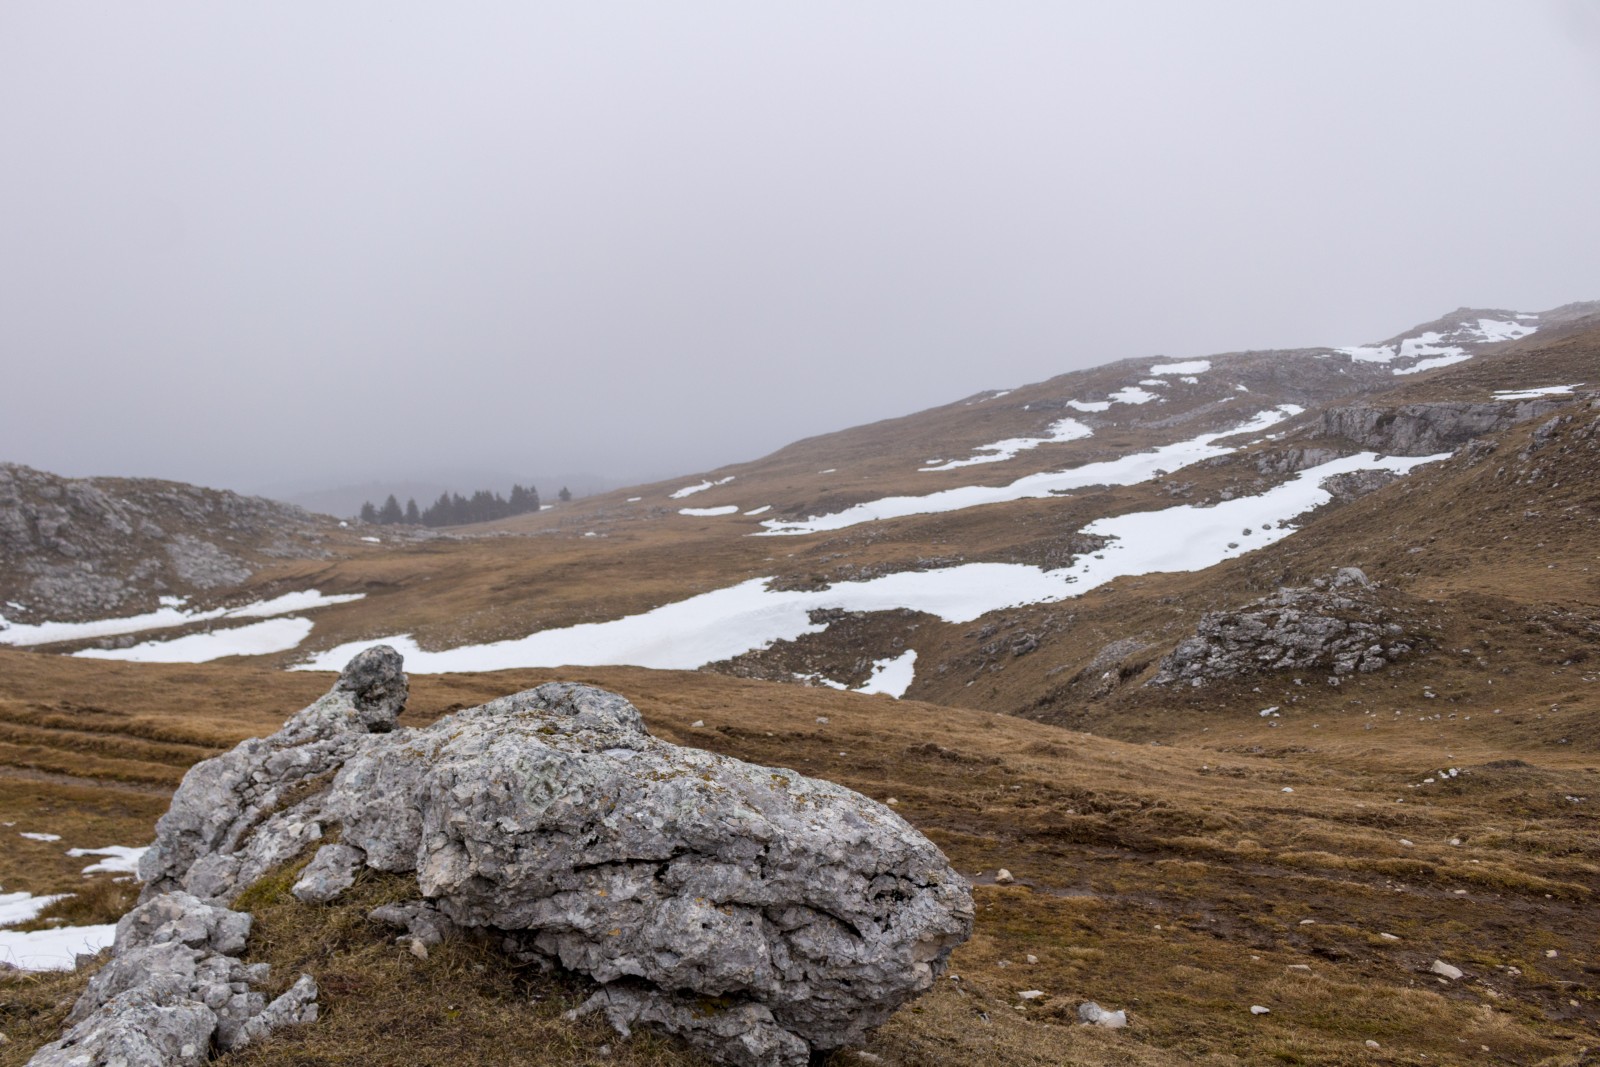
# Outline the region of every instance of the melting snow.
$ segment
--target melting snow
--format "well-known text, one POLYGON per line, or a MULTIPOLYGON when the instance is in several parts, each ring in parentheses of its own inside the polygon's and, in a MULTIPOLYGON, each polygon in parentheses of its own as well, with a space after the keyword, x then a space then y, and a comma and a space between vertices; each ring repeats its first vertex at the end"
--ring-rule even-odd
MULTIPOLYGON (((293 669, 338 671, 359 651, 379 641, 394 646, 405 657, 408 670, 421 674, 531 667, 625 664, 664 669, 690 669, 827 628, 811 621, 811 613, 823 608, 862 612, 902 609, 927 612, 951 623, 966 623, 990 612, 1028 604, 1056 601, 1083 594, 1118 577, 1161 571, 1196 571, 1291 535, 1288 521, 1332 499, 1319 483, 1332 474, 1373 467, 1402 473, 1445 456, 1377 458, 1374 453, 1362 453, 1310 468, 1260 496, 1231 500, 1210 508, 1183 506, 1100 519, 1082 530, 1115 539, 1099 552, 1053 572, 1022 564, 974 563, 936 570, 898 572, 859 582, 843 582, 823 590, 772 590, 760 577, 621 619, 542 631, 522 638, 438 651, 425 651, 406 633, 350 643, 319 653, 293 669), (1248 526, 1260 530, 1241 548, 1239 530, 1248 526)), ((913 674, 914 660, 906 655, 875 666, 874 679, 886 690, 913 674)))
POLYGON ((1158 395, 1138 386, 1128 386, 1116 392, 1107 395, 1112 402, 1134 404, 1142 404, 1159 399, 1158 395))
POLYGON ((1477 322, 1477 331, 1485 343, 1519 339, 1536 332, 1537 327, 1518 322, 1479 318, 1477 322))
POLYGON ((1105 401, 1087 402, 1075 400, 1069 400, 1066 405, 1079 411, 1090 413, 1104 412, 1110 408, 1112 401, 1105 401))
POLYGON ((1547 396, 1570 395, 1575 388, 1584 383, 1575 383, 1567 385, 1558 385, 1520 390, 1500 390, 1493 393, 1494 398, 1500 400, 1524 400, 1547 396))
POLYGON ((917 656, 915 649, 909 649, 899 656, 881 659, 874 662, 872 676, 857 690, 864 693, 884 693, 900 699, 914 681, 914 667, 917 656))
POLYGON ((25 839, 34 841, 47 843, 60 841, 61 837, 55 834, 36 832, 23 832, 18 835, 25 839))
POLYGON ((754 516, 763 514, 770 511, 773 505, 764 505, 743 513, 747 516, 754 516))
POLYGON ((1009 460, 1022 451, 1033 449, 1043 444, 1068 442, 1092 436, 1092 429, 1074 419, 1067 417, 1052 423, 1046 437, 1006 439, 989 444, 977 446, 975 455, 963 460, 951 460, 938 465, 919 468, 923 472, 943 471, 980 464, 1009 460))
POLYGON ((74 969, 76 954, 94 954, 113 942, 116 929, 115 923, 97 926, 69 927, 27 932, 0 930, 0 962, 8 963, 24 971, 65 971, 74 969))
POLYGON ((1352 346, 1334 349, 1339 352, 1350 356, 1353 361, 1360 362, 1366 362, 1387 363, 1392 361, 1397 354, 1394 346, 1384 345, 1377 346, 1352 346))
POLYGON ((1196 375, 1210 370, 1212 365, 1210 361, 1202 359, 1198 360, 1153 365, 1148 372, 1153 375, 1196 375))
POLYGON ((1154 450, 1059 471, 1029 475, 1002 486, 964 486, 925 495, 889 497, 856 505, 840 512, 794 521, 776 519, 764 520, 762 536, 806 534, 845 528, 864 522, 920 514, 934 514, 1019 499, 1044 498, 1093 485, 1132 485, 1158 476, 1157 471, 1170 472, 1206 459, 1228 454, 1232 448, 1215 444, 1218 440, 1245 433, 1257 433, 1302 412, 1297 405, 1281 405, 1235 427, 1160 447, 1154 450))
MULTIPOLYGON (((101 926, 57 928, 37 931, 19 931, 0 929, 0 963, 8 963, 22 970, 69 970, 74 967, 76 953, 96 953, 114 939, 115 924, 101 926)), ((0 927, 31 921, 46 907, 68 895, 33 896, 25 892, 0 893, 0 927)))
POLYGON ((1432 358, 1423 359, 1411 366, 1394 368, 1392 372, 1395 375, 1407 375, 1454 364, 1471 359, 1471 355, 1459 349, 1452 352, 1432 358))
POLYGON ((295 649, 312 631, 313 623, 308 619, 290 617, 264 621, 244 626, 188 635, 165 641, 149 641, 123 649, 86 649, 73 653, 75 657, 159 663, 201 663, 229 656, 271 654, 295 649))
POLYGON ((221 618, 264 618, 359 600, 366 594, 323 595, 316 590, 306 590, 231 609, 218 608, 205 611, 184 611, 182 598, 162 597, 158 610, 140 615, 83 622, 45 622, 37 624, 10 624, 0 616, 0 645, 26 646, 120 635, 158 629, 164 629, 221 618))
POLYGON ((678 508, 678 514, 695 517, 706 517, 728 515, 736 513, 741 509, 735 504, 715 507, 705 508, 678 508))
POLYGON ((50 895, 37 897, 25 892, 0 893, 0 927, 31 921, 36 918, 46 907, 55 902, 66 898, 69 894, 50 895))
POLYGON ((732 482, 736 476, 730 476, 714 481, 709 480, 677 490, 668 496, 672 499, 682 499, 711 488, 732 482))
POLYGON ((109 846, 96 849, 72 848, 65 853, 70 857, 77 858, 97 856, 105 858, 84 868, 82 874, 105 873, 123 873, 136 874, 140 858, 148 851, 148 847, 109 846))

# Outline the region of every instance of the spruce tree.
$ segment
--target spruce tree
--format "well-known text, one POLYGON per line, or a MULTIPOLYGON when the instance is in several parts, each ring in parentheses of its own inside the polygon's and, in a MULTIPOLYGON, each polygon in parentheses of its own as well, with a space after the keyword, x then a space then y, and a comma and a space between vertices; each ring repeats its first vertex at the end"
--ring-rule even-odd
POLYGON ((391 493, 378 513, 378 521, 386 525, 399 523, 403 517, 403 513, 395 496, 391 493))
POLYGON ((371 524, 375 524, 378 520, 377 510, 371 501, 365 501, 361 507, 359 514, 359 518, 362 523, 371 524))
POLYGON ((414 498, 408 498, 404 514, 404 521, 409 524, 415 525, 420 524, 421 520, 418 506, 414 498))
POLYGON ((563 502, 570 502, 572 499, 572 492, 566 487, 564 487, 559 491, 558 496, 559 500, 563 502))

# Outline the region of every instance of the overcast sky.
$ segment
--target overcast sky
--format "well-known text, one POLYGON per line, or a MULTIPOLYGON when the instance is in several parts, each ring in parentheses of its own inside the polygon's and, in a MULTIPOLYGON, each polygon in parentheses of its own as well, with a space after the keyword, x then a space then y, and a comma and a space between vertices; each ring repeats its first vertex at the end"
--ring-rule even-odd
POLYGON ((0 458, 71 474, 151 475, 252 490, 432 476, 438 470, 592 471, 627 479, 693 472, 761 455, 793 440, 1128 356, 1373 341, 1464 304, 1535 310, 1600 295, 1600 2, 1304 2, 1300 3, 826 2, 89 4, 3 0, 0 20, 0 458))

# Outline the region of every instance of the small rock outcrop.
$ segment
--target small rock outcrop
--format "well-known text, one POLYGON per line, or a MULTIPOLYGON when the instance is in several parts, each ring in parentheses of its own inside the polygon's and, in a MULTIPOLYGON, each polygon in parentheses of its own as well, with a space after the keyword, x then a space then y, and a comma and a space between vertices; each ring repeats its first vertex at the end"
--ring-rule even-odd
POLYGON ((417 954, 458 930, 478 931, 518 957, 555 961, 600 985, 583 1010, 603 1012, 621 1033, 645 1024, 676 1033, 724 1062, 755 1067, 805 1065, 812 1052, 858 1042, 903 1003, 930 988, 953 948, 971 934, 971 890, 934 845, 885 806, 835 784, 671 744, 648 735, 637 710, 620 696, 578 684, 552 683, 460 712, 422 729, 395 728, 407 691, 399 654, 381 645, 356 656, 333 689, 270 737, 251 740, 190 770, 140 867, 147 900, 178 892, 222 905, 276 866, 318 847, 291 892, 304 901, 334 900, 363 867, 415 875, 419 899, 373 912, 372 920, 408 929, 417 954))
POLYGON ((1360 570, 1349 566, 1311 587, 1283 588, 1274 595, 1250 603, 1237 610, 1207 613, 1199 622, 1194 636, 1184 640, 1162 661, 1151 684, 1202 684, 1211 681, 1271 670, 1319 668, 1329 670, 1335 678, 1354 672, 1372 672, 1414 651, 1418 644, 1406 614, 1360 570))
POLYGON ((1501 432, 1526 420, 1546 416, 1571 402, 1571 397, 1563 396, 1512 401, 1415 403, 1390 408, 1361 405, 1325 409, 1321 417, 1320 435, 1345 439, 1361 447, 1384 454, 1414 456, 1449 452, 1472 439, 1501 432))
POLYGON ((253 920, 247 914, 208 904, 185 892, 156 894, 118 922, 111 960, 92 978, 67 1019, 68 1028, 60 1039, 40 1049, 29 1061, 29 1067, 85 1067, 90 1064, 123 1067, 189 1067, 209 1061, 214 1048, 232 1052, 258 1040, 279 1026, 316 1020, 317 983, 307 974, 271 1003, 256 988, 269 977, 269 965, 240 962, 253 920))

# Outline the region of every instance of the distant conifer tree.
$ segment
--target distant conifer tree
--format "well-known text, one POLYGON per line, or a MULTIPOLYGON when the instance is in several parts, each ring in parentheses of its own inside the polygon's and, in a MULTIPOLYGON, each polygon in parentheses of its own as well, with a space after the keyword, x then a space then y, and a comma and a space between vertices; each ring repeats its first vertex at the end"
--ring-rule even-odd
POLYGON ((415 525, 421 522, 420 512, 417 504, 414 498, 408 498, 404 514, 404 521, 409 524, 415 525))
POLYGON ((371 501, 365 501, 361 507, 359 514, 360 521, 367 524, 375 524, 378 520, 378 515, 377 510, 371 501))
POLYGON ((558 498, 563 502, 570 502, 572 499, 572 493, 567 487, 563 487, 558 494, 558 498))
POLYGON ((383 524, 397 524, 402 520, 403 514, 400 506, 395 496, 390 493, 378 514, 378 521, 383 524))

